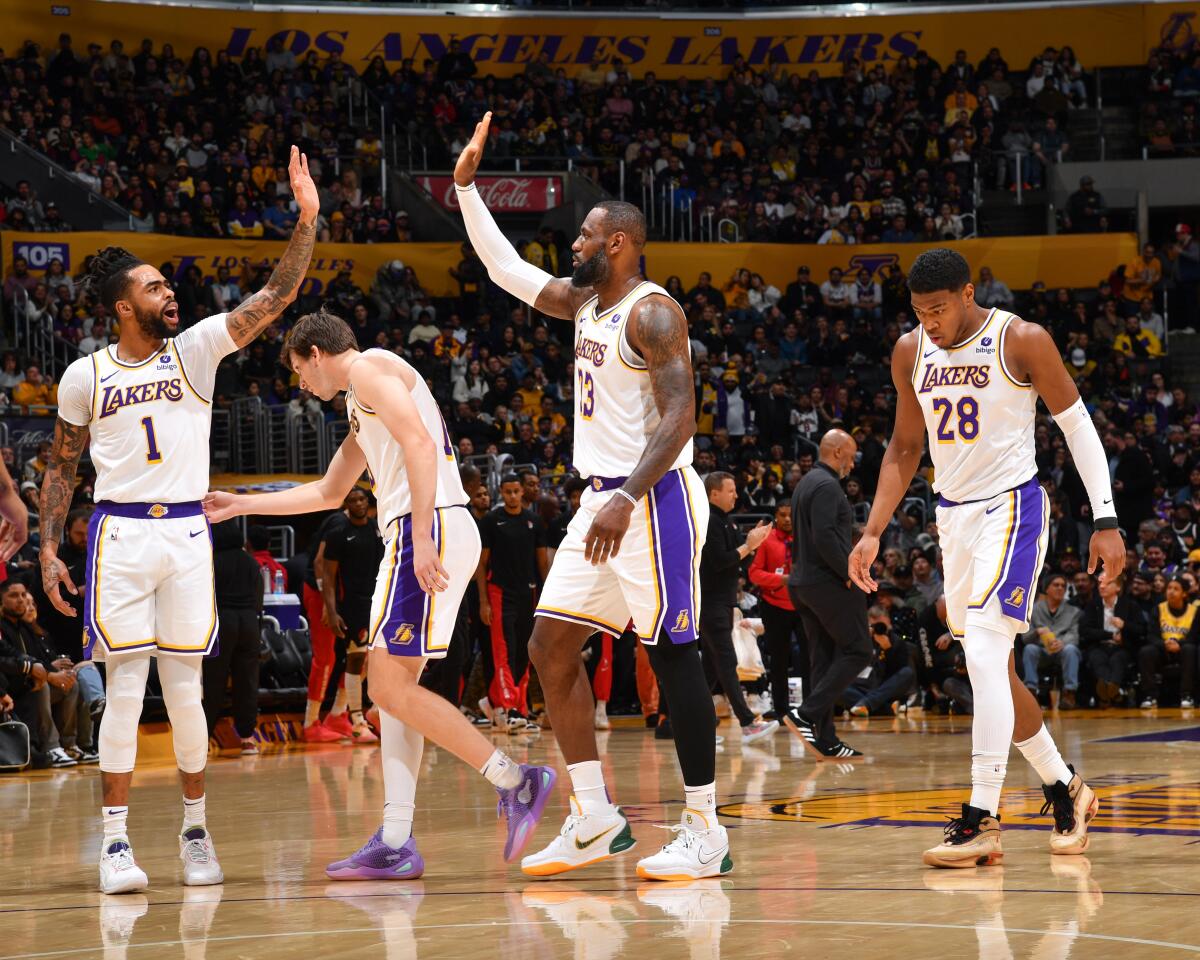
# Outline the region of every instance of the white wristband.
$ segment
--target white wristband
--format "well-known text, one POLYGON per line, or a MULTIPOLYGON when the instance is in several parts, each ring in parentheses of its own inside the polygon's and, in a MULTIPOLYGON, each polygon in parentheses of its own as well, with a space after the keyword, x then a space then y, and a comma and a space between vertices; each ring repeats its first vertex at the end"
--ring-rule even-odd
POLYGON ((622 488, 616 488, 613 492, 625 498, 631 505, 636 506, 637 504, 637 500, 622 488))

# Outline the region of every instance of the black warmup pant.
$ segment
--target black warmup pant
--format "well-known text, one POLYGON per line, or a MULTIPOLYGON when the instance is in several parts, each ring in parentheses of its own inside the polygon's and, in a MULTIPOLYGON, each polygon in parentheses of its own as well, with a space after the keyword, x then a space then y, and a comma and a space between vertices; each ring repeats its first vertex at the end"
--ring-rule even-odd
POLYGON ((457 707, 460 703, 460 691, 463 679, 463 668, 471 642, 468 610, 465 603, 460 605, 455 625, 445 657, 429 661, 421 681, 422 685, 436 693, 457 707))
POLYGON ((764 625, 764 636, 769 662, 768 666, 771 694, 776 715, 781 718, 789 709, 789 678, 791 671, 792 649, 792 635, 796 636, 800 646, 800 673, 802 680, 803 695, 806 700, 810 693, 810 659, 808 645, 800 617, 795 611, 776 606, 764 601, 760 606, 761 617, 764 625))
POLYGON ((219 621, 219 648, 215 655, 204 659, 202 669, 205 713, 210 737, 224 709, 226 683, 232 676, 232 701, 234 726, 239 736, 245 738, 252 737, 256 727, 258 711, 259 655, 260 646, 259 619, 256 610, 222 607, 218 609, 219 621))
POLYGON ((1088 655, 1088 664, 1097 683, 1106 682, 1122 688, 1130 661, 1129 653, 1125 646, 1108 643, 1103 643, 1091 650, 1088 655))
POLYGON ((673 738, 685 785, 696 787, 713 783, 715 779, 716 718, 699 654, 698 643, 675 644, 667 631, 661 630, 656 644, 645 647, 660 688, 660 711, 665 712, 668 703, 673 738))
POLYGON ((816 725, 819 747, 832 747, 837 741, 833 718, 835 704, 861 671, 871 663, 872 643, 867 630, 866 596, 859 590, 831 583, 815 586, 789 587, 789 593, 800 617, 808 640, 811 658, 810 681, 812 688, 798 712, 816 725))
POLYGON ((1146 642, 1139 651, 1138 659, 1144 696, 1157 699, 1159 694, 1160 680, 1158 675, 1165 665, 1178 664, 1180 678, 1179 689, 1181 698, 1193 696, 1195 689, 1194 684, 1197 656, 1197 644, 1185 642, 1180 644, 1178 653, 1169 653, 1161 641, 1146 642))
POLYGON ((740 725, 745 726, 754 721, 754 715, 747 705, 737 674, 737 658, 732 638, 733 606, 709 603, 702 605, 699 628, 705 659, 710 662, 719 685, 740 725))

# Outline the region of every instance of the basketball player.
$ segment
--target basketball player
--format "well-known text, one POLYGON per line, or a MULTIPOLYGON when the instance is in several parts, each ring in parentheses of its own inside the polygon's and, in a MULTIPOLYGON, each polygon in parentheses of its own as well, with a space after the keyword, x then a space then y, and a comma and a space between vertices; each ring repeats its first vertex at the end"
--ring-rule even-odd
POLYGON ((1126 551, 1118 529, 1106 455, 1091 419, 1047 331, 1008 312, 977 306, 966 259, 948 248, 922 252, 909 273, 912 306, 920 325, 900 339, 892 355, 892 376, 898 394, 896 424, 880 470, 877 492, 866 528, 849 559, 849 576, 867 593, 878 589, 870 573, 882 533, 918 467, 927 431, 938 499, 937 520, 944 560, 947 626, 962 643, 975 700, 971 799, 945 829, 945 842, 925 852, 924 863, 945 868, 993 864, 1002 860, 998 808, 1012 740, 1044 781, 1045 811, 1053 809, 1052 854, 1080 854, 1088 848, 1087 826, 1100 806, 1095 794, 1063 760, 1043 721, 1036 701, 1015 673, 1013 655, 1015 634, 1026 629, 1046 548, 1049 506, 1035 474, 1034 423, 1037 400, 1041 396, 1064 436, 1089 497, 1093 519, 1089 573, 1102 563, 1102 584, 1121 575, 1126 551))
POLYGON ((572 783, 571 813, 556 840, 521 863, 525 873, 544 877, 602 861, 631 848, 635 842, 626 818, 607 795, 597 751, 591 688, 580 652, 590 635, 601 630, 619 637, 631 616, 668 698, 674 739, 686 789, 686 807, 674 841, 638 863, 639 876, 652 879, 700 878, 732 871, 727 832, 717 821, 715 803, 715 715, 697 646, 699 560, 707 529, 708 499, 691 463, 695 423, 693 378, 686 318, 663 288, 641 279, 639 266, 645 239, 645 219, 633 205, 609 200, 591 209, 574 244, 574 274, 559 280, 523 260, 497 228, 473 184, 489 129, 490 113, 483 118, 457 162, 454 179, 469 237, 494 283, 547 315, 575 322, 574 464, 591 483, 556 555, 536 610, 530 650, 572 783))
POLYGON ((452 703, 418 683, 426 661, 446 656, 462 597, 478 566, 480 537, 463 488, 450 439, 435 399, 418 371, 393 353, 374 349, 361 353, 348 323, 321 310, 300 319, 289 334, 284 355, 306 389, 327 402, 344 390, 351 430, 321 480, 283 491, 261 495, 209 494, 204 507, 212 523, 241 514, 287 515, 326 510, 340 505, 366 468, 378 500, 378 521, 385 547, 371 604, 369 634, 371 694, 380 712, 385 798, 383 825, 355 854, 327 866, 326 875, 334 880, 411 879, 421 876, 425 867, 412 833, 416 786, 426 737, 475 768, 496 787, 508 829, 504 859, 517 859, 532 836, 557 776, 551 767, 519 765, 491 744, 452 703))
POLYGON ((19 494, 17 486, 9 475, 6 465, 0 460, 0 564, 6 563, 10 559, 23 547, 28 537, 28 509, 19 494))
POLYGON ((77 615, 59 591, 78 592, 57 552, 73 495, 78 459, 90 435, 97 507, 89 523, 84 612, 85 658, 107 660, 107 707, 98 737, 103 793, 103 839, 100 857, 100 889, 107 894, 145 890, 148 879, 134 859, 127 831, 129 787, 135 763, 138 725, 151 656, 158 657, 158 675, 170 721, 184 797, 184 817, 180 840, 185 885, 219 884, 223 877, 205 822, 204 772, 209 738, 201 702, 201 662, 217 638, 211 542, 200 503, 206 489, 211 397, 220 358, 250 344, 295 298, 314 249, 318 196, 304 156, 293 146, 289 172, 300 215, 293 236, 265 287, 228 313, 215 315, 178 334, 180 311, 169 283, 156 268, 115 246, 97 253, 84 282, 121 325, 118 343, 71 363, 61 379, 54 444, 41 495, 41 560, 44 589, 53 606, 68 617, 77 615))

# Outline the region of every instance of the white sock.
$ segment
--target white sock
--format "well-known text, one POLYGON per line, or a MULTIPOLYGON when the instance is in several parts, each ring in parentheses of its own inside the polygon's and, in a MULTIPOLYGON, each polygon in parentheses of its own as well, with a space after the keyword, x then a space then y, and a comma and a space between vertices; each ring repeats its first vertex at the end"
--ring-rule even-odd
POLYGON ((516 787, 521 781, 521 777, 519 764, 510 758, 497 748, 479 771, 491 783, 498 788, 509 789, 516 787))
POLYGON ((399 847, 410 837, 415 803, 415 792, 423 754, 424 736, 381 709, 380 714, 380 748, 382 756, 385 800, 382 840, 390 847, 399 847))
POLYGON ((614 808, 606 789, 600 760, 568 764, 568 770, 572 783, 573 793, 583 814, 607 814, 612 812, 614 808))
POLYGON ((345 678, 345 695, 347 706, 352 721, 357 722, 362 721, 363 702, 362 698, 363 680, 361 674, 354 674, 346 673, 345 678))
POLYGON ((715 794, 715 781, 706 785, 693 787, 685 785, 685 798, 686 808, 702 815, 708 821, 710 826, 717 824, 715 794))
POLYGON ((341 685, 338 689, 330 712, 330 716, 336 716, 345 712, 347 707, 347 691, 345 685, 341 685))
POLYGON ((184 811, 183 832, 190 828, 205 825, 205 795, 201 795, 199 798, 191 799, 185 797, 183 801, 184 811))
POLYGON ((998 811, 1015 721, 1007 662, 1012 652, 1015 634, 975 623, 968 619, 963 647, 975 702, 972 724, 972 788, 970 805, 994 816, 998 811))
POLYGON ((102 806, 103 844, 107 847, 110 842, 119 839, 127 839, 127 829, 128 805, 124 806, 102 806))
POLYGON ((1073 776, 1063 759, 1047 728, 1044 723, 1033 737, 1015 744, 1025 758, 1034 768, 1044 784, 1051 785, 1057 782, 1069 784, 1073 776))
POLYGON ((321 700, 307 700, 303 724, 306 728, 318 722, 319 718, 321 704, 321 700))

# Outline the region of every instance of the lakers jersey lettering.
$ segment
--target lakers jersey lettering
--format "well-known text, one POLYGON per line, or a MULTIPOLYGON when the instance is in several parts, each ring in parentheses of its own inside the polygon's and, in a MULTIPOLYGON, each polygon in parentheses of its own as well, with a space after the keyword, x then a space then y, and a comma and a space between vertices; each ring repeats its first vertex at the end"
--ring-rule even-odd
MULTIPOLYGON (((574 407, 574 464, 585 478, 627 476, 634 470, 661 419, 652 392, 646 364, 630 346, 627 336, 627 323, 640 299, 653 295, 670 296, 659 286, 644 280, 608 309, 600 310, 596 296, 582 305, 576 314, 574 407)), ((692 463, 692 443, 689 439, 670 469, 675 469, 692 463)))
POLYGON ((931 343, 920 329, 912 380, 926 424, 934 470, 934 490, 948 499, 959 502, 983 500, 1021 485, 1036 473, 1033 430, 1037 398, 1029 383, 1021 381, 1005 366, 1004 353, 1005 336, 1015 316, 1000 310, 992 310, 979 330, 962 343, 942 348, 931 343))
POLYGON ((1161 635, 1164 640, 1185 641, 1190 633, 1197 609, 1196 604, 1188 604, 1179 614, 1173 611, 1168 603, 1164 601, 1158 607, 1158 618, 1161 635))
POLYGON ((100 403, 99 419, 103 419, 114 414, 123 407, 147 403, 164 399, 175 403, 183 398, 183 387, 181 379, 163 380, 123 387, 119 386, 105 386, 100 403))

